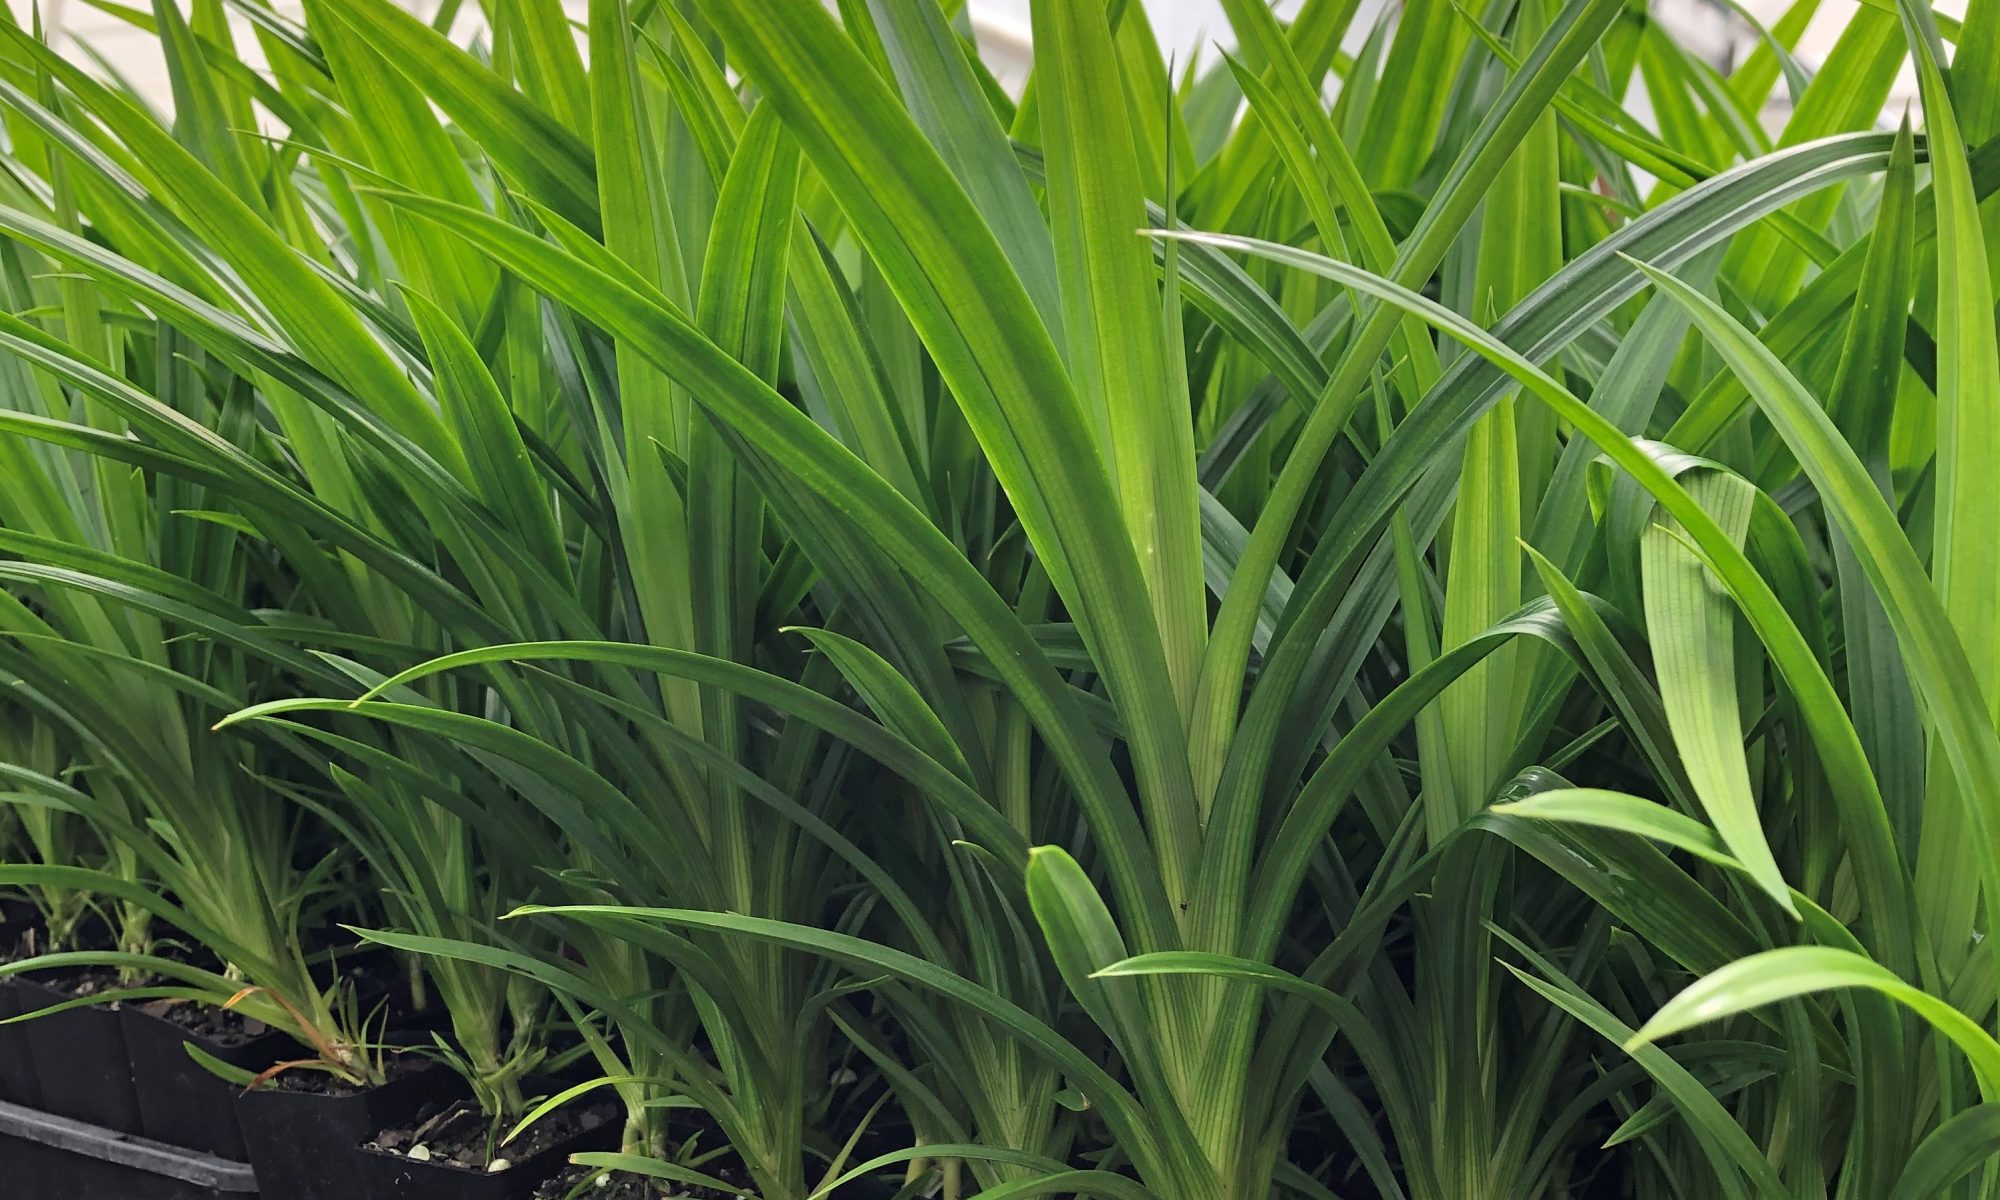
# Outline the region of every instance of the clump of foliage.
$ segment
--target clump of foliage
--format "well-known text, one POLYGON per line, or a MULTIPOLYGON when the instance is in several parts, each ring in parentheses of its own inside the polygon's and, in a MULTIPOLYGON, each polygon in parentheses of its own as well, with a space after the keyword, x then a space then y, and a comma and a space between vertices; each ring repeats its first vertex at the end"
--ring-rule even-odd
POLYGON ((470 41, 382 0, 309 0, 299 22, 255 0, 158 0, 119 15, 156 33, 172 82, 172 114, 20 28, 0 28, 0 456, 0 677, 7 685, 8 884, 122 916, 120 941, 9 965, 108 964, 177 994, 249 1006, 313 1046, 309 1064, 364 1083, 381 1075, 376 1018, 316 966, 328 916, 417 959, 450 1017, 447 1053, 497 1123, 536 1119, 524 1082, 565 1037, 593 1061, 626 1110, 624 1145, 586 1165, 797 1200, 884 1175, 951 1197, 1999 1196, 2000 914, 2000 335, 2000 2, 1948 20, 1919 0, 1870 0, 1814 70, 1790 53, 1818 4, 1799 0, 1729 72, 1699 60, 1626 0, 1407 0, 1362 28, 1353 0, 1227 1, 1235 51, 1181 71, 1163 59, 1140 2, 1035 0, 1033 75, 1015 96, 986 73, 960 5, 923 0, 592 0, 579 27, 556 0, 487 0, 470 41), (1876 128, 1899 68, 1915 62, 1922 132, 1876 128), (159 923, 218 961, 149 952, 159 923))

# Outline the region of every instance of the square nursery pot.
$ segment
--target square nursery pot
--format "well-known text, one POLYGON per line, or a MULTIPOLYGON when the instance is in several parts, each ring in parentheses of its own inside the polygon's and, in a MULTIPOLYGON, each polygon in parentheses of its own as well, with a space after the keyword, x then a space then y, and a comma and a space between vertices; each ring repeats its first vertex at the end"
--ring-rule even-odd
POLYGON ((531 1200, 538 1186, 562 1170, 573 1152, 615 1148, 623 1124, 610 1110, 586 1113, 585 1120, 595 1119, 559 1140, 511 1164, 507 1169, 496 1172, 476 1170, 440 1161, 416 1161, 401 1154, 364 1145, 357 1149, 366 1190, 358 1194, 366 1200, 531 1200))
MULTIPOLYGON (((39 1107, 46 1112, 120 1133, 137 1134, 141 1131, 139 1111, 119 1013, 116 1005, 91 1005, 33 1018, 13 1027, 24 1030, 40 1093, 39 1107)), ((14 999, 23 1015, 73 999, 72 993, 34 979, 18 978, 14 999)))
MULTIPOLYGON (((0 1024, 0 1102, 40 1108, 41 1098, 30 1049, 30 1031, 27 1023, 0 1024)), ((0 1022, 16 1016, 20 1011, 17 999, 15 978, 0 979, 0 1022)))
POLYGON ((267 1028, 254 1035, 220 1037, 194 1031, 155 1011, 157 1004, 125 1004, 120 1011, 143 1134, 156 1141, 233 1160, 247 1160, 247 1152, 236 1113, 235 1098, 241 1088, 214 1075, 187 1052, 189 1043, 220 1061, 254 1073, 299 1052, 297 1044, 285 1033, 267 1028))
MULTIPOLYGON (((40 1092, 31 1057, 29 1031, 25 1024, 0 1024, 0 1102, 39 1108, 40 1092)), ((15 946, 20 933, 35 917, 34 910, 20 901, 0 901, 0 958, 4 958, 15 946)), ((0 1023, 21 1012, 16 995, 16 978, 0 978, 0 1023)))
POLYGON ((0 1103, 0 1178, 5 1178, 5 1194, 44 1200, 255 1200, 259 1183, 248 1166, 168 1146, 15 1105, 0 1103))
POLYGON ((378 1131, 410 1121, 424 1104, 449 1095, 459 1080, 448 1068, 428 1064, 377 1087, 355 1092, 313 1092, 269 1086, 237 1094, 234 1104, 248 1155, 265 1196, 285 1200, 362 1200, 365 1195, 360 1146, 378 1131))

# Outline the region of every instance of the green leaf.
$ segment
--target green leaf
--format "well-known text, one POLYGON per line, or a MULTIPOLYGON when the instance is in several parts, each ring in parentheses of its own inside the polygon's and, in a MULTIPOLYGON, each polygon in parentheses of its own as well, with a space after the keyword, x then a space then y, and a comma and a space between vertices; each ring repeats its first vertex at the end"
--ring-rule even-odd
MULTIPOLYGON (((1696 794, 1724 843, 1771 898, 1794 916, 1789 890, 1767 841, 1752 786, 1741 721, 1734 649, 1736 618, 1730 598, 1716 587, 1677 527, 1653 525, 1641 539, 1646 614, 1659 688, 1674 740, 1696 794)), ((1740 542, 1747 533, 1755 489, 1737 477, 1719 472, 1701 472, 1688 487, 1689 493, 1710 512, 1732 541, 1740 542)))
MULTIPOLYGON (((2000 852, 2000 823, 1992 812, 1991 798, 2000 794, 2000 745, 1971 662, 1942 600, 1873 480, 1824 412, 1785 367, 1716 304, 1670 276, 1645 267, 1656 286, 1685 306, 1709 341, 1739 375, 1813 483, 1835 524, 1849 543, 1898 636, 1913 681, 1936 728, 1942 751, 1952 769, 1963 827, 1979 845, 2000 852)), ((1993 894, 2000 889, 2000 860, 1984 853, 1976 855, 1990 913, 2000 913, 1993 894)))
MULTIPOLYGON (((1756 1196, 1773 1200, 1788 1194, 1770 1164, 1725 1107, 1687 1069, 1659 1048, 1644 1043, 1627 1047, 1633 1057, 1673 1100, 1691 1127, 1726 1197, 1756 1196)), ((1507 938, 1517 951, 1522 951, 1539 972, 1537 976, 1511 964, 1505 964, 1514 976, 1536 993, 1605 1038, 1624 1044, 1633 1031, 1553 966, 1515 940, 1507 938)))
POLYGON ((1642 1047, 1688 1028, 1793 997, 1840 988, 1862 988, 1878 992, 1914 1010, 1960 1049, 1972 1066, 1984 1096, 1990 1101, 2000 1087, 2000 1043, 1948 1004, 1902 981, 1882 966, 1852 951, 1823 947, 1801 946, 1771 950, 1734 962, 1699 979, 1663 1005, 1627 1042, 1628 1048, 1642 1047))
POLYGON ((1033 5, 1042 140, 1069 366, 1074 385, 1114 483, 1128 536, 1138 556, 1176 699, 1184 713, 1190 704, 1206 636, 1205 594, 1201 573, 1191 413, 1175 407, 1159 325, 1151 249, 1137 233, 1146 220, 1145 200, 1113 42, 1099 6, 1044 0, 1033 5))
MULTIPOLYGON (((1990 486, 1992 432, 2000 423, 2000 337, 1994 325, 1994 294, 1966 152, 1944 73, 1943 50, 1927 6, 1903 0, 1898 4, 1919 77, 1937 213, 1937 496, 1930 570, 1977 686, 1968 696, 1983 698, 1988 727, 2000 718, 2000 626, 1993 620, 1991 579, 2000 571, 2000 549, 1991 532, 2000 526, 2000 490, 1990 486)), ((1982 786, 1942 768, 1949 753, 1933 753, 1916 871, 1919 899, 1942 964, 1953 969, 1969 954, 1980 880, 1986 887, 1989 918, 2000 913, 2000 900, 1990 894, 2000 883, 2000 874, 1982 870, 1981 847, 2000 831, 1987 829, 2000 813, 1963 789, 1982 786)))
POLYGON ((414 292, 407 297, 414 321, 429 353, 440 406, 468 460, 469 479, 480 497, 555 577, 567 576, 569 565, 558 525, 513 413, 475 348, 440 306, 414 292))
POLYGON ((561 123, 423 21, 387 0, 344 0, 323 9, 328 18, 345 23, 414 82, 461 127, 471 134, 507 175, 542 203, 550 205, 577 225, 593 230, 598 226, 593 159, 588 147, 561 123))
POLYGON ((1597 789, 1573 788, 1540 792, 1527 798, 1493 805, 1490 811, 1502 815, 1579 824, 1630 833, 1665 843, 1716 863, 1739 866, 1715 831, 1687 816, 1665 806, 1626 794, 1597 789))
POLYGON ((1946 1119, 1923 1138, 1897 1180, 1890 1200, 1918 1200, 1948 1194, 1955 1183, 1989 1163, 2000 1150, 2000 1106, 1987 1102, 1967 1108, 1946 1119))

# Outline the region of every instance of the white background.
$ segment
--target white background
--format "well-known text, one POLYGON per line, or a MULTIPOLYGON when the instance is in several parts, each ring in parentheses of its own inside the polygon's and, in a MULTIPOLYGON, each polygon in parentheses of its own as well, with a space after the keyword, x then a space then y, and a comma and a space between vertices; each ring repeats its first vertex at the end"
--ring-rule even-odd
MULTIPOLYGON (((80 62, 92 58, 86 47, 165 106, 167 89, 163 69, 150 37, 81 0, 39 0, 45 26, 53 31, 55 43, 80 62)), ((1716 0, 1652 0, 1655 15, 1674 29, 1685 45, 1725 65, 1756 35, 1716 0)), ((1180 58, 1211 42, 1230 43, 1220 0, 1142 0, 1161 41, 1180 58)), ((1030 0, 970 0, 982 47, 1002 77, 1017 80, 1027 51, 1030 0)), ((1856 0, 1825 0, 1798 49, 1798 57, 1810 69, 1822 58, 1858 7, 1856 0)), ((1766 24, 1789 7, 1789 0, 1743 0, 1743 7, 1766 24)), ((1916 91, 1908 70, 1888 109, 1891 119, 1916 91)), ((1392 0, 1365 0, 1355 37, 1365 36, 1371 14, 1392 0)), ((24 23, 38 0, 5 0, 24 23)), ((401 0, 408 7, 424 15, 435 11, 437 0, 401 0)), ((1938 0, 1939 10, 1962 13, 1964 0, 1938 0)), ((247 36, 238 41, 247 58, 255 61, 255 42, 247 36)), ((299 0, 277 0, 277 10, 297 14, 299 0)), ((586 0, 563 0, 580 20, 586 0)), ((1297 0, 1279 0, 1279 11, 1289 14, 1297 0)), ((1773 125, 1782 125, 1783 112, 1767 114, 1773 125)), ((463 22, 456 33, 469 35, 471 28, 463 22)), ((1643 101, 1633 107, 1643 118, 1643 101)))

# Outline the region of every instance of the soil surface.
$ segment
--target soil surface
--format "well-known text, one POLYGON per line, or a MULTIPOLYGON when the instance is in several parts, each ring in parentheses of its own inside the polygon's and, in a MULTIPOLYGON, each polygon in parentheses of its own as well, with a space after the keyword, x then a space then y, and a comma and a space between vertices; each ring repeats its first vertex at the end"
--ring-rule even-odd
MULTIPOLYGON (((0 960, 13 961, 50 952, 48 929, 39 912, 31 911, 10 920, 6 926, 4 945, 0 945, 0 960)), ((102 922, 93 919, 86 922, 74 932, 76 944, 64 949, 110 949, 111 939, 102 922)))
MULTIPOLYGON (((668 1197, 690 1200, 741 1200, 734 1194, 711 1188, 693 1186, 646 1178, 622 1172, 614 1173, 595 1183, 589 1182, 593 1170, 580 1167, 569 1167, 543 1184, 534 1194, 536 1200, 568 1200, 573 1194, 577 1200, 663 1200, 668 1197)), ((720 1178, 724 1173, 710 1172, 720 1178)))
POLYGON ((225 1047, 236 1047, 261 1037, 271 1029, 265 1023, 245 1016, 240 1012, 211 1005, 178 1000, 165 999, 142 1003, 136 1007, 148 1015, 168 1022, 185 1032, 211 1045, 225 1047))
MULTIPOLYGON (((535 1200, 634 1200, 738 1200, 756 1194, 752 1178, 732 1156, 723 1156, 703 1162, 696 1170, 742 1190, 737 1192, 648 1178, 619 1171, 596 1183, 589 1182, 594 1169, 570 1166, 547 1181, 534 1193, 535 1200)), ((839 1194, 860 1197, 890 1197, 896 1189, 870 1180, 856 1180, 839 1189, 839 1194)), ((807 1169, 808 1182, 816 1182, 824 1164, 814 1163, 807 1169)))
MULTIPOLYGON (((117 969, 106 967, 72 967, 54 970, 40 970, 12 977, 25 987, 16 993, 27 1012, 32 1012, 64 999, 83 999, 131 986, 129 981, 121 982, 117 969), (45 997, 46 993, 54 993, 55 1001, 45 997)), ((47 933, 38 913, 28 912, 7 930, 0 948, 0 961, 14 962, 48 952, 47 933)), ((101 922, 90 922, 77 931, 77 943, 69 949, 101 950, 110 948, 111 941, 101 922)))
MULTIPOLYGON (((489 1169, 488 1141, 496 1135, 489 1118, 470 1100, 460 1099, 426 1106, 408 1126, 383 1131, 364 1148, 387 1154, 408 1155, 413 1148, 421 1146, 430 1163, 480 1172, 489 1169)), ((598 1105, 568 1105, 537 1120, 518 1140, 496 1148, 496 1158, 519 1164, 582 1133, 602 1128, 617 1118, 619 1109, 609 1101, 598 1105)))
MULTIPOLYGON (((344 1096, 357 1094, 367 1089, 352 1085, 321 1070, 301 1068, 285 1071, 271 1078, 266 1085, 277 1090, 307 1094, 344 1096)), ((417 1054, 395 1054, 387 1057, 383 1065, 388 1082, 400 1079, 435 1066, 432 1059, 417 1054)))
POLYGON ((82 998, 131 987, 131 983, 121 983, 116 969, 105 967, 77 967, 58 970, 33 972, 23 977, 33 983, 72 998, 82 998))

